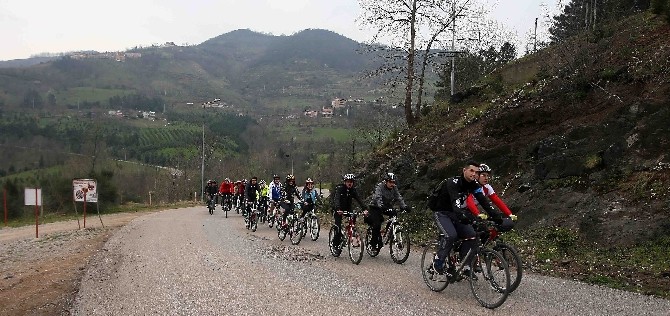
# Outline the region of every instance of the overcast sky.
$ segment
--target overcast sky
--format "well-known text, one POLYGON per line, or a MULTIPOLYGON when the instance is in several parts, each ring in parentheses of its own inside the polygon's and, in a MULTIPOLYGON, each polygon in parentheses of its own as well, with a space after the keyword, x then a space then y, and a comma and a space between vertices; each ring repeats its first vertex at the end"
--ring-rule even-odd
MULTIPOLYGON (((0 0, 0 60, 27 58, 32 55, 46 52, 55 53, 81 50, 120 51, 133 47, 172 42, 179 44, 198 44, 210 38, 238 29, 247 29, 277 35, 289 35, 307 28, 328 29, 360 42, 370 40, 372 33, 368 30, 362 30, 355 20, 360 14, 357 0, 119 0, 111 1, 75 0, 0 0)), ((522 37, 533 29, 534 19, 548 10, 555 13, 559 0, 479 0, 487 3, 494 18, 522 37)))

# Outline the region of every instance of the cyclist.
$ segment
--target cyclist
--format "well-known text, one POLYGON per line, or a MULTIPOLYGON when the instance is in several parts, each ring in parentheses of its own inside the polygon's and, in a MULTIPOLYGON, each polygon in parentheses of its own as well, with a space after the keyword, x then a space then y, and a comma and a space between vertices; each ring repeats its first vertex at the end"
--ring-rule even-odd
POLYGON ((314 188, 314 182, 311 178, 307 178, 304 188, 302 192, 302 200, 304 201, 304 205, 300 216, 300 220, 304 222, 304 216, 313 210, 317 201, 319 201, 321 197, 318 192, 314 188))
POLYGON ((304 203, 301 196, 296 184, 294 175, 290 174, 287 175, 285 183, 283 187, 281 200, 282 198, 281 207, 285 209, 282 215, 282 226, 286 224, 286 219, 288 215, 293 213, 294 209, 294 196, 299 199, 300 203, 304 203))
POLYGON ((333 239, 333 244, 339 245, 341 240, 342 216, 343 212, 352 212, 352 199, 357 201, 360 207, 366 212, 365 206, 359 197, 357 189, 354 186, 355 176, 352 174, 345 174, 343 177, 343 183, 338 185, 335 189, 333 195, 333 214, 335 225, 339 227, 333 239))
POLYGON ((269 187, 266 183, 265 180, 260 180, 259 183, 259 190, 260 188, 259 197, 259 207, 264 205, 263 209, 266 213, 269 199, 269 187))
POLYGON ((377 185, 373 194, 371 204, 369 207, 370 210, 365 219, 365 222, 372 228, 372 235, 371 246, 380 249, 383 245, 381 241, 381 225, 384 220, 384 215, 391 216, 397 215, 393 207, 396 202, 400 205, 402 211, 409 211, 409 208, 402 197, 396 185, 397 178, 395 174, 390 172, 385 174, 383 181, 377 185))
POLYGON ((207 203, 208 206, 210 202, 210 201, 214 200, 214 206, 216 206, 216 201, 218 189, 217 182, 214 180, 209 179, 211 180, 208 180, 205 189, 205 194, 208 198, 207 203))
MULTIPOLYGON (((506 231, 512 228, 517 218, 500 198, 489 183, 491 178, 492 170, 488 165, 482 163, 480 166, 480 170, 477 175, 477 181, 482 187, 483 192, 489 199, 504 215, 503 222, 501 230, 506 231)), ((467 206, 471 213, 476 216, 480 215, 477 202, 471 193, 466 200, 467 206)))
MULTIPOLYGON (((250 214, 251 208, 254 202, 256 202, 258 196, 260 192, 260 188, 257 182, 257 177, 253 176, 249 182, 246 186, 244 191, 245 193, 246 206, 243 211, 243 215, 246 219, 250 214)), ((246 225, 249 225, 248 220, 246 225)))
POLYGON ((222 196, 222 208, 224 203, 228 203, 229 209, 231 206, 232 200, 232 196, 234 193, 234 184, 232 183, 231 182, 229 178, 225 178, 223 182, 221 184, 219 188, 219 195, 222 196))
POLYGON ((246 183, 245 183, 241 180, 239 180, 235 182, 236 200, 237 207, 242 207, 244 200, 244 191, 246 183))
POLYGON ((502 215, 493 208, 484 195, 481 186, 477 183, 476 178, 479 168, 479 164, 475 162, 469 162, 462 168, 462 174, 448 179, 442 183, 438 194, 436 212, 434 212, 434 218, 438 228, 443 235, 438 252, 433 263, 433 269, 440 274, 444 274, 445 260, 452 248, 455 241, 459 238, 464 239, 461 245, 460 255, 463 259, 469 250, 478 245, 475 230, 471 224, 474 217, 470 212, 465 209, 467 196, 471 194, 478 200, 480 204, 492 219, 497 222, 502 222, 502 215))
MULTIPOLYGON (((282 184, 280 181, 280 176, 275 174, 273 177, 273 181, 269 184, 268 197, 272 203, 270 213, 273 218, 277 211, 277 207, 281 199, 282 193, 282 184)), ((273 222, 271 219, 268 224, 270 228, 273 226, 273 222)))

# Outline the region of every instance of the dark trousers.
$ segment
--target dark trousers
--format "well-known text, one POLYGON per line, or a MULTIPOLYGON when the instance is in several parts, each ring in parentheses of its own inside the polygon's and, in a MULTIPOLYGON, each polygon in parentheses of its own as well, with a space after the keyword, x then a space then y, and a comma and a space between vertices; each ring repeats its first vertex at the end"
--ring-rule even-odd
POLYGON ((334 222, 337 227, 340 227, 336 231, 335 235, 333 239, 333 243, 336 245, 339 245, 342 237, 341 233, 342 225, 342 220, 343 216, 339 214, 338 214, 336 210, 333 210, 333 214, 334 222))
POLYGON ((364 219, 371 229, 372 233, 372 238, 371 242, 373 246, 382 247, 381 230, 381 226, 384 221, 384 215, 391 216, 395 215, 395 211, 389 211, 388 209, 384 209, 372 206, 369 207, 368 216, 364 219))
POLYGON ((439 212, 434 212, 434 218, 440 232, 444 235, 440 241, 440 247, 437 254, 439 260, 444 261, 452 249, 455 241, 459 239, 464 239, 461 245, 460 254, 461 258, 464 258, 468 251, 477 245, 476 234, 472 225, 462 223, 456 220, 452 220, 447 213, 439 212))

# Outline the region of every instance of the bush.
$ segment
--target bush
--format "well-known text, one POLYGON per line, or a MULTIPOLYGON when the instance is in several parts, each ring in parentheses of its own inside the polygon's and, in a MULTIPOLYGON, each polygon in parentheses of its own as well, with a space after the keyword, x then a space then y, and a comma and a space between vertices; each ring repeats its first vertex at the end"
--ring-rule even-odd
POLYGON ((651 12, 655 14, 661 14, 666 11, 665 10, 668 5, 669 2, 670 4, 670 1, 664 0, 652 0, 651 3, 651 12))

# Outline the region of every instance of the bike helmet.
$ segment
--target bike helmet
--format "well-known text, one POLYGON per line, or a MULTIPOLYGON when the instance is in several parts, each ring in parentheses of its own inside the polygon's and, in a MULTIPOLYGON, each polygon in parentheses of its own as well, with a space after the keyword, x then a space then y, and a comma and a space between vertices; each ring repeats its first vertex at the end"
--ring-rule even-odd
POLYGON ((265 186, 266 184, 265 180, 260 180, 259 183, 261 186, 265 186))
POLYGON ((286 181, 295 180, 295 176, 291 174, 288 174, 286 177, 286 181))
POLYGON ((307 178, 305 184, 306 185, 309 183, 314 183, 314 182, 311 178, 307 178))
POLYGON ((349 180, 353 180, 351 181, 355 180, 355 175, 350 173, 348 174, 343 175, 343 179, 344 181, 349 180))
POLYGON ((276 174, 274 174, 273 177, 274 180, 279 180, 280 178, 280 176, 276 174))
POLYGON ((393 181, 393 182, 397 181, 397 176, 393 173, 389 172, 387 173, 386 173, 384 177, 384 181, 393 181))
POLYGON ((491 173, 492 171, 492 169, 487 165, 482 163, 481 165, 480 163, 480 168, 479 172, 482 173, 482 172, 491 173))
POLYGON ((230 182, 230 179, 229 178, 225 178, 224 182, 225 181, 226 182, 230 182))

